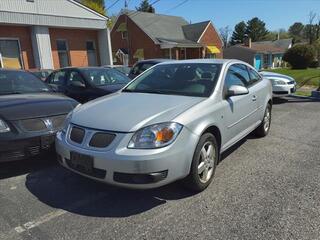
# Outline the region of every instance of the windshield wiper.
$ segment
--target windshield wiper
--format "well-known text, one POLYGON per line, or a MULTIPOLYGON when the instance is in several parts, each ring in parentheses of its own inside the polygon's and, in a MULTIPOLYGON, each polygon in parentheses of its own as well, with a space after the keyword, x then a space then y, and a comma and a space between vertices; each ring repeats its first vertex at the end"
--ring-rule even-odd
POLYGON ((142 93, 161 94, 166 94, 166 93, 165 91, 155 90, 136 90, 124 89, 123 92, 131 92, 142 93))
POLYGON ((17 94, 22 94, 22 92, 14 91, 10 92, 0 92, 0 95, 4 95, 17 94))

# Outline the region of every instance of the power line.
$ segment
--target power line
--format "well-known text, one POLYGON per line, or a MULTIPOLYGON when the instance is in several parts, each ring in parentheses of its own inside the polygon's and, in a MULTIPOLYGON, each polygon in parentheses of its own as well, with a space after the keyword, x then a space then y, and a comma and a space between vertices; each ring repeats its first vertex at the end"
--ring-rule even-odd
POLYGON ((107 6, 107 10, 108 10, 117 4, 120 0, 116 0, 115 2, 108 7, 107 6))
POLYGON ((177 5, 171 8, 164 12, 166 12, 166 13, 171 11, 181 6, 189 1, 190 0, 185 0, 183 1, 177 5))

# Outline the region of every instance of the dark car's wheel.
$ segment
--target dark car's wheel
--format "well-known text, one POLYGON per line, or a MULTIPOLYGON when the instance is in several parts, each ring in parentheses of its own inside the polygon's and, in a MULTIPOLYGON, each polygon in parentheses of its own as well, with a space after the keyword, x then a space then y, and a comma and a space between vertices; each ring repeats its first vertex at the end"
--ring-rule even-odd
POLYGON ((271 123, 271 108, 272 108, 270 103, 268 103, 265 112, 264 117, 261 124, 260 125, 255 131, 255 135, 259 137, 263 137, 267 135, 268 135, 270 129, 271 123))
POLYGON ((194 154, 190 172, 186 179, 185 183, 188 188, 195 191, 199 192, 205 190, 211 182, 213 178, 218 160, 219 154, 219 150, 217 142, 215 136, 210 133, 205 133, 200 139, 194 154))

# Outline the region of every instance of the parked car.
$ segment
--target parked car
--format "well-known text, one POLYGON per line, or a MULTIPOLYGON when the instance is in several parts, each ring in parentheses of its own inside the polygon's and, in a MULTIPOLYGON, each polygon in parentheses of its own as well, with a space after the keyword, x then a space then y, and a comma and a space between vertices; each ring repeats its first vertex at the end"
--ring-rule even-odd
POLYGON ((131 68, 127 66, 121 65, 106 65, 103 67, 107 68, 111 68, 115 69, 119 71, 127 76, 128 76, 131 70, 131 68))
POLYGON ((264 79, 250 66, 244 62, 233 60, 210 60, 188 60, 159 64, 149 69, 138 77, 121 91, 112 95, 84 104, 69 114, 63 130, 57 133, 56 148, 60 163, 65 167, 80 174, 99 181, 130 188, 154 188, 185 178, 188 187, 197 191, 204 190, 211 182, 221 153, 225 151, 254 130, 258 136, 266 136, 270 130, 272 101, 272 89, 270 81, 264 79))
POLYGON ((130 79, 133 79, 151 67, 159 63, 170 61, 174 61, 173 60, 167 59, 150 59, 146 60, 143 60, 136 63, 132 68, 128 76, 129 76, 130 79))
POLYGON ((268 79, 271 81, 273 90, 273 97, 278 97, 287 96, 295 92, 296 90, 296 84, 297 86, 295 79, 289 76, 272 72, 261 71, 260 73, 263 77, 268 79))
POLYGON ((32 156, 34 156, 51 149, 54 143, 55 133, 62 128, 63 124, 68 113, 78 105, 76 101, 67 97, 54 94, 46 84, 28 72, 16 70, 7 70, 1 69, 0 74, 0 162, 19 160, 32 156))
POLYGON ((30 69, 29 72, 30 72, 37 77, 43 81, 45 81, 47 77, 51 74, 53 70, 49 69, 30 69))
POLYGON ((117 91, 124 87, 131 80, 126 76, 118 71, 114 69, 109 68, 93 67, 75 68, 71 67, 72 68, 64 68, 54 72, 47 78, 46 82, 53 87, 56 91, 64 94, 82 103, 89 101, 94 99, 117 91))

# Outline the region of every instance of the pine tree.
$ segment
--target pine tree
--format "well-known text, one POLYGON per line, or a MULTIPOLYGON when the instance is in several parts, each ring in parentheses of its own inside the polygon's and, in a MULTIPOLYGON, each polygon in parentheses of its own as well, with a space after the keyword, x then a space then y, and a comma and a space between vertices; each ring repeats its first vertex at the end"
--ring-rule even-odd
POLYGON ((246 32, 247 25, 246 24, 243 20, 242 22, 241 22, 236 25, 231 38, 231 44, 234 45, 239 43, 243 43, 243 42, 246 32))
POLYGON ((139 6, 140 7, 136 7, 137 12, 138 11, 145 12, 155 13, 155 9, 153 7, 149 2, 148 0, 142 0, 142 1, 139 6))

